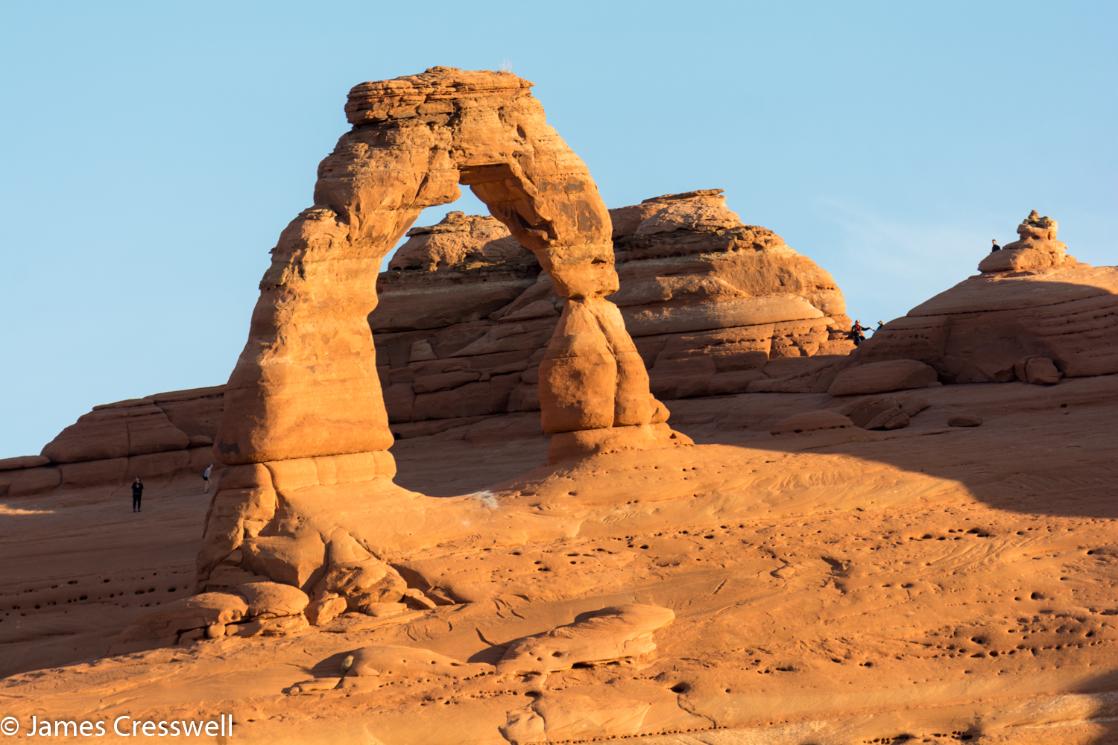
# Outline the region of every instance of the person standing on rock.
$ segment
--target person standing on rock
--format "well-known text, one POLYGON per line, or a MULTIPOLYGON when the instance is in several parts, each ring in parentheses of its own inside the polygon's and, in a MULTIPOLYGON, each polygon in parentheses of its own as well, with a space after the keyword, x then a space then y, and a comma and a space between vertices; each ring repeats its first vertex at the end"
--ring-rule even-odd
POLYGON ((144 486, 141 478, 137 476, 132 483, 131 487, 132 493, 132 502, 133 512, 141 512, 141 502, 144 486))
POLYGON ((865 339, 864 327, 861 325, 859 320, 855 320, 849 333, 849 337, 857 348, 865 339))
POLYGON ((992 245, 991 252, 996 252, 1001 250, 1002 248, 998 243, 996 239, 992 239, 992 245))
POLYGON ((210 476, 212 475, 213 467, 213 462, 203 469, 202 476, 204 483, 204 491, 208 493, 209 488, 210 476))

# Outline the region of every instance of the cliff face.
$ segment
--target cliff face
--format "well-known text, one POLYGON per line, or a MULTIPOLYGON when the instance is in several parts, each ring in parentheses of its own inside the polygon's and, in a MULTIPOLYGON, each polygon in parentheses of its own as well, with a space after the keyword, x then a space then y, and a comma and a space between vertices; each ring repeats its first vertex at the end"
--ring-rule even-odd
MULTIPOLYGON (((772 359, 848 353, 850 346, 843 332, 848 324, 842 295, 830 275, 765 228, 747 226, 726 206, 720 189, 659 197, 610 211, 620 291, 612 296, 649 371, 654 395, 673 398, 761 390, 783 369, 767 368, 772 359)), ((538 409, 536 368, 560 313, 549 282, 527 251, 520 249, 493 218, 451 214, 436 227, 414 229, 379 280, 380 305, 369 318, 378 346, 378 364, 391 422, 398 424, 538 409)))
POLYGON ((858 350, 857 364, 896 359, 917 359, 933 367, 944 383, 1023 381, 1033 383, 1056 383, 1062 376, 1077 377, 1118 373, 1118 267, 1094 267, 1077 261, 1057 238, 1057 221, 1031 213, 1018 228, 1020 239, 985 257, 979 265, 980 272, 912 309, 905 317, 890 322, 858 350))

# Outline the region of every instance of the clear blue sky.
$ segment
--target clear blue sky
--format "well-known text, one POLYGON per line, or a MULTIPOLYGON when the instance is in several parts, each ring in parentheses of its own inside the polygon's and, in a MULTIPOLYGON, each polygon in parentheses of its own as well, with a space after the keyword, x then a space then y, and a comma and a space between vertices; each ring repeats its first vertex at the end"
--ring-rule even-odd
POLYGON ((32 453, 93 404, 225 381, 244 342, 257 283, 279 231, 310 201, 316 166, 345 129, 344 94, 357 82, 414 73, 434 65, 495 69, 505 65, 533 82, 553 124, 588 164, 610 206, 694 188, 721 187, 744 221, 769 227, 835 274, 853 314, 865 321, 888 320, 973 272, 992 237, 1010 241, 1016 224, 1031 207, 1058 218, 1071 251, 1085 261, 1114 264, 1118 199, 1118 52, 1116 3, 834 2, 432 2, 409 3, 153 2, 5 2, 0 9, 0 251, 0 456, 32 453))

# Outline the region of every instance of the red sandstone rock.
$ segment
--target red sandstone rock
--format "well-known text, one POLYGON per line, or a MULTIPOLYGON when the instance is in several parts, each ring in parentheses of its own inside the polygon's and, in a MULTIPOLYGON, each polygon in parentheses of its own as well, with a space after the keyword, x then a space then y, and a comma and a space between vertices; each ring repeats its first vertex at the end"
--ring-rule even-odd
POLYGON ((5 471, 34 468, 50 464, 49 458, 39 455, 35 456, 19 456, 0 459, 0 472, 5 471))
MULTIPOLYGON (((802 365, 790 380, 789 370, 765 369, 771 360, 846 353, 852 348, 843 331, 847 324, 842 296, 829 275, 766 228, 747 226, 727 207, 719 189, 659 197, 610 211, 621 289, 612 296, 648 370, 654 393, 673 398, 740 392, 752 384, 800 390, 820 389, 802 365)), ((431 229, 417 229, 379 280, 380 306, 370 317, 380 353, 379 369, 392 423, 537 409, 538 356, 562 314, 547 277, 531 262, 500 266, 485 259, 503 229, 491 218, 454 215, 431 229), (498 386, 490 376, 513 375, 498 386), (448 257, 464 257, 452 264, 448 257)))
MULTIPOLYGON (((933 366, 945 383, 1006 382, 1027 376, 1021 364, 1024 359, 1046 357, 1061 374, 1070 378, 1118 373, 1118 325, 1112 321, 1118 311, 1118 267, 1091 267, 1066 255, 1064 245, 1056 240, 1056 221, 1031 215, 1018 229, 1022 239, 993 254, 981 263, 982 274, 969 278, 911 310, 905 317, 892 321, 859 348, 858 363, 903 358, 921 360, 933 366)), ((1050 369, 1043 376, 1051 381, 1050 369)))
MULTIPOLYGON (((622 288, 613 298, 644 362, 650 366, 651 388, 662 396, 676 398, 755 391, 824 391, 838 359, 826 355, 851 348, 841 332, 847 323, 841 295, 828 275, 765 228, 746 226, 727 208, 719 189, 654 198, 610 211, 622 288)), ((563 307, 537 260, 493 217, 451 213, 437 226, 414 228, 379 280, 380 304, 369 317, 380 356, 378 368, 390 422, 409 425, 408 435, 418 433, 421 423, 539 409, 538 368, 563 307)), ((102 465, 68 469, 67 486, 106 485, 140 475, 147 478, 187 469, 199 471, 214 459, 205 446, 212 444, 222 409, 223 386, 159 394, 97 408, 47 446, 60 457, 74 457, 73 446, 102 448, 101 456, 134 457, 125 467, 102 465), (145 432, 127 424, 143 412, 161 425, 145 432), (139 454, 183 443, 178 431, 188 436, 189 459, 180 448, 138 458, 139 454), (149 407, 155 406, 166 416, 166 423, 149 407)), ((606 451, 625 438, 592 435, 567 437, 575 455, 581 446, 606 451)), ((59 482, 42 476, 23 478, 21 489, 50 489, 59 482)), ((31 461, 12 461, 9 469, 30 467, 31 461)), ((50 463, 46 456, 35 456, 35 463, 50 463)))
POLYGON ((228 593, 208 592, 172 601, 148 614, 132 625, 121 631, 116 640, 115 653, 122 653, 141 648, 153 642, 164 644, 173 644, 186 639, 189 632, 203 632, 188 638, 200 638, 208 627, 214 625, 225 626, 239 621, 247 614, 248 606, 241 597, 228 593))
POLYGON ((61 483, 62 478, 60 469, 52 467, 36 467, 27 469, 11 470, 0 473, 0 496, 23 496, 41 493, 57 488, 61 483))
POLYGON ((43 448, 42 454, 55 463, 69 463, 126 457, 131 454, 147 453, 187 448, 190 437, 172 424, 164 411, 153 403, 138 401, 97 407, 62 432, 43 448))
POLYGON ((244 615, 248 618, 274 618, 301 614, 306 608, 309 602, 308 596, 296 587, 275 582, 262 581, 242 584, 235 588, 235 593, 245 600, 247 607, 244 615))
POLYGON ((1031 384, 1046 385, 1054 385, 1059 382, 1062 377, 1062 373, 1050 358, 1041 356, 1033 356, 1022 360, 1015 364, 1014 369, 1017 379, 1031 384))
POLYGON ((913 416, 927 408, 929 404, 925 399, 913 397, 885 396, 875 396, 854 401, 838 410, 850 419, 855 425, 868 430, 892 430, 907 427, 913 416))
POLYGON ((389 263, 389 270, 417 270, 431 272, 452 267, 466 272, 478 269, 493 269, 499 271, 508 271, 515 267, 539 267, 538 263, 532 253, 520 246, 501 222, 494 217, 466 215, 459 211, 452 211, 439 223, 433 226, 411 228, 407 234, 409 240, 398 249, 389 263))
MULTIPOLYGON (((219 565, 239 566, 273 580, 346 598, 349 608, 371 612, 374 606, 419 594, 371 553, 367 512, 380 503, 379 516, 416 509, 411 494, 393 485, 392 444, 368 318, 376 303, 376 269, 424 207, 454 201, 460 183, 468 185, 516 240, 509 241, 491 224, 453 217, 431 230, 416 232, 396 266, 435 270, 452 262, 461 271, 507 262, 513 274, 533 265, 525 259, 510 261, 517 243, 535 256, 563 313, 546 346, 535 338, 542 428, 559 439, 551 459, 596 451, 602 441, 629 449, 689 443, 666 426, 667 411, 650 393, 647 372, 618 310, 606 297, 618 289, 609 215, 587 170, 545 120, 528 82, 510 74, 434 68, 420 75, 358 85, 351 91, 345 112, 352 126, 320 166, 314 206, 301 213, 279 237, 252 317, 248 341, 227 384, 214 450, 229 470, 219 479, 197 564, 202 585, 219 565), (335 543, 350 531, 364 532, 366 557, 339 563, 335 543), (471 245, 461 244, 454 226, 465 221, 471 245)), ((483 406, 499 406, 525 369, 497 360, 516 343, 515 333, 484 335, 467 345, 467 355, 495 355, 483 369, 441 365, 440 348, 422 339, 406 339, 408 362, 417 365, 422 381, 403 391, 389 375, 393 399, 415 416, 433 416, 451 404, 439 397, 445 390, 473 386, 483 406)), ((468 299, 485 309, 505 290, 499 286, 468 299)), ((411 531, 411 517, 385 521, 385 531, 411 531)), ((420 324, 442 322, 438 313, 424 312, 420 324)), ((318 622, 332 611, 316 605, 312 614, 318 622)), ((389 324, 406 324, 406 314, 398 314, 389 324)))
MULTIPOLYGON (((354 87, 346 111, 353 128, 321 164, 314 206, 298 217, 281 236, 264 280, 246 347, 226 389, 225 412, 215 446, 224 463, 239 464, 321 455, 386 450, 392 443, 365 318, 375 305, 376 267, 423 207, 452 201, 466 183, 524 247, 533 253, 573 317, 589 311, 600 329, 572 352, 553 353, 557 374, 540 376, 544 431, 561 432, 572 426, 598 428, 648 423, 654 407, 643 368, 617 312, 604 296, 617 290, 608 214, 584 166, 548 125, 526 82, 507 73, 469 72, 437 67, 419 75, 354 87), (595 398, 575 401, 550 387, 571 374, 615 387, 595 390, 595 398), (572 405, 580 410, 574 419, 564 410, 572 405)), ((427 267, 488 253, 459 251, 435 235, 424 243, 431 256, 418 263, 427 267)), ((399 261, 404 267, 416 262, 411 248, 399 261)), ((489 258, 512 252, 507 242, 489 258)), ((489 245, 492 229, 478 239, 489 245)))
POLYGON ((632 604, 618 607, 609 607, 580 615, 572 623, 554 628, 546 632, 519 640, 507 648, 498 664, 498 671, 504 673, 545 673, 570 669, 577 665, 587 666, 649 655, 655 651, 654 632, 674 622, 675 614, 671 609, 653 605, 632 604))
POLYGON ((770 430, 772 435, 789 434, 795 434, 822 430, 851 428, 854 424, 850 418, 834 411, 822 409, 792 415, 776 423, 770 430))
POLYGON ((968 428, 981 426, 984 420, 979 416, 967 414, 960 414, 948 417, 947 424, 952 427, 968 428))
POLYGON ((981 261, 978 268, 982 273, 1023 272, 1037 273, 1054 270, 1064 266, 1077 264, 1076 260, 1068 255, 1066 245, 1057 240, 1058 224, 1053 218, 1038 216, 1034 210, 1017 228, 1020 240, 1007 244, 1001 251, 993 252, 981 261))
POLYGON ((882 393, 925 387, 937 384, 936 371, 928 365, 916 360, 891 360, 865 364, 849 368, 839 373, 831 384, 828 392, 833 396, 843 396, 882 393))

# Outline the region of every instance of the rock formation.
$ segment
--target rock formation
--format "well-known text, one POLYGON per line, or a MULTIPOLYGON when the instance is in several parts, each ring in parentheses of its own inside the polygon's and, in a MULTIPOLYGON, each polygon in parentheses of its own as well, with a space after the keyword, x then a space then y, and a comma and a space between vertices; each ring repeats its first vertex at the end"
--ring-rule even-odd
MULTIPOLYGON (((848 326, 842 295, 827 272, 790 248, 770 229, 745 225, 726 205, 719 189, 658 197, 610 211, 621 290, 612 296, 650 373, 652 392, 667 399, 768 390, 826 390, 827 378, 821 375, 853 349, 843 330, 848 326)), ((379 305, 370 316, 388 418, 397 436, 414 436, 493 414, 539 410, 538 367, 563 309, 538 261, 493 217, 452 212, 438 225, 413 228, 377 282, 379 305)), ((64 482, 59 465, 65 464, 67 486, 115 485, 137 473, 146 479, 185 469, 199 471, 214 458, 208 445, 216 435, 223 404, 223 385, 98 406, 44 447, 44 456, 0 460, 0 493, 24 494, 52 489, 64 482)))
POLYGON ((1067 264, 1076 265, 1075 259, 1067 254, 1067 245, 1057 240, 1058 224, 1056 220, 1046 216, 1039 216, 1034 209, 1016 229, 1020 239, 1004 246, 1002 251, 991 252, 979 265, 979 271, 985 274, 1012 272, 1041 273, 1060 268, 1067 264))
POLYGON ((198 472, 214 460, 212 444, 223 404, 223 388, 212 387, 157 394, 147 397, 98 406, 65 429, 44 447, 41 455, 0 460, 0 496, 37 493, 61 486, 80 488, 122 483, 137 475, 146 479, 167 476, 187 470, 198 472))
POLYGON ((650 654, 655 651, 654 632, 672 623, 676 615, 671 609, 653 605, 631 604, 619 607, 609 607, 581 615, 570 624, 557 627, 546 632, 521 639, 509 645, 498 664, 498 670, 503 672, 544 674, 556 671, 607 663, 650 654))
POLYGON ((1032 213, 1018 227, 1019 240, 984 258, 979 266, 981 272, 911 310, 905 317, 890 322, 858 349, 856 364, 902 359, 918 360, 934 367, 942 383, 1022 381, 1050 385, 1062 378, 1118 373, 1118 267, 1093 267, 1077 261, 1057 238, 1057 221, 1032 213))
POLYGON ((647 374, 617 310, 605 297, 617 290, 609 216, 585 167, 546 122, 528 82, 509 74, 434 68, 420 75, 358 85, 350 93, 345 112, 353 127, 320 166, 314 206, 295 219, 282 234, 265 277, 247 344, 226 388, 225 412, 214 449, 225 464, 238 465, 329 455, 386 452, 392 443, 366 318, 376 304, 376 268, 424 207, 451 202, 459 196, 458 183, 467 184, 548 273, 564 310, 539 367, 543 430, 557 436, 560 448, 591 450, 604 439, 668 440, 667 411, 649 394, 647 374))
MULTIPOLYGON (((768 229, 746 225, 726 206, 720 189, 651 198, 637 205, 610 210, 621 290, 612 296, 649 370, 653 392, 660 397, 677 398, 771 389, 792 374, 808 371, 809 365, 786 365, 788 359, 847 354, 852 348, 843 331, 848 324, 842 295, 828 274, 768 229)), ((380 305, 370 318, 380 352, 378 362, 390 420, 400 433, 409 431, 405 424, 537 409, 539 400, 536 369, 561 311, 548 278, 524 251, 518 254, 509 233, 492 218, 451 213, 440 225, 413 230, 380 279, 380 305), (517 255, 529 258, 513 263, 504 258, 517 255)))
MULTIPOLYGON (((203 588, 236 587, 250 579, 273 580, 300 588, 311 598, 311 615, 324 619, 344 607, 374 613, 379 605, 409 600, 423 607, 437 602, 410 587, 384 559, 386 550, 405 551, 404 541, 422 540, 421 525, 429 505, 392 483, 396 465, 388 450, 393 442, 378 377, 368 316, 376 306, 377 269, 423 208, 456 200, 460 183, 468 185, 546 273, 562 311, 539 362, 538 387, 543 431, 551 435, 551 459, 609 450, 651 447, 688 442, 666 425, 668 410, 650 394, 647 373, 616 306, 605 297, 617 291, 610 217, 585 166, 546 122, 528 82, 510 74, 435 68, 418 75, 353 87, 345 109, 352 128, 319 167, 314 206, 302 212, 281 235, 261 284, 247 343, 228 382, 214 449, 223 466, 208 516, 197 568, 203 588)), ((432 230, 426 256, 435 266, 467 258, 432 230)), ((499 248, 480 252, 481 260, 500 265, 517 249, 507 240, 499 248)), ((477 238, 485 245, 495 226, 483 225, 477 238)), ((443 504, 440 520, 456 507, 443 504)))

